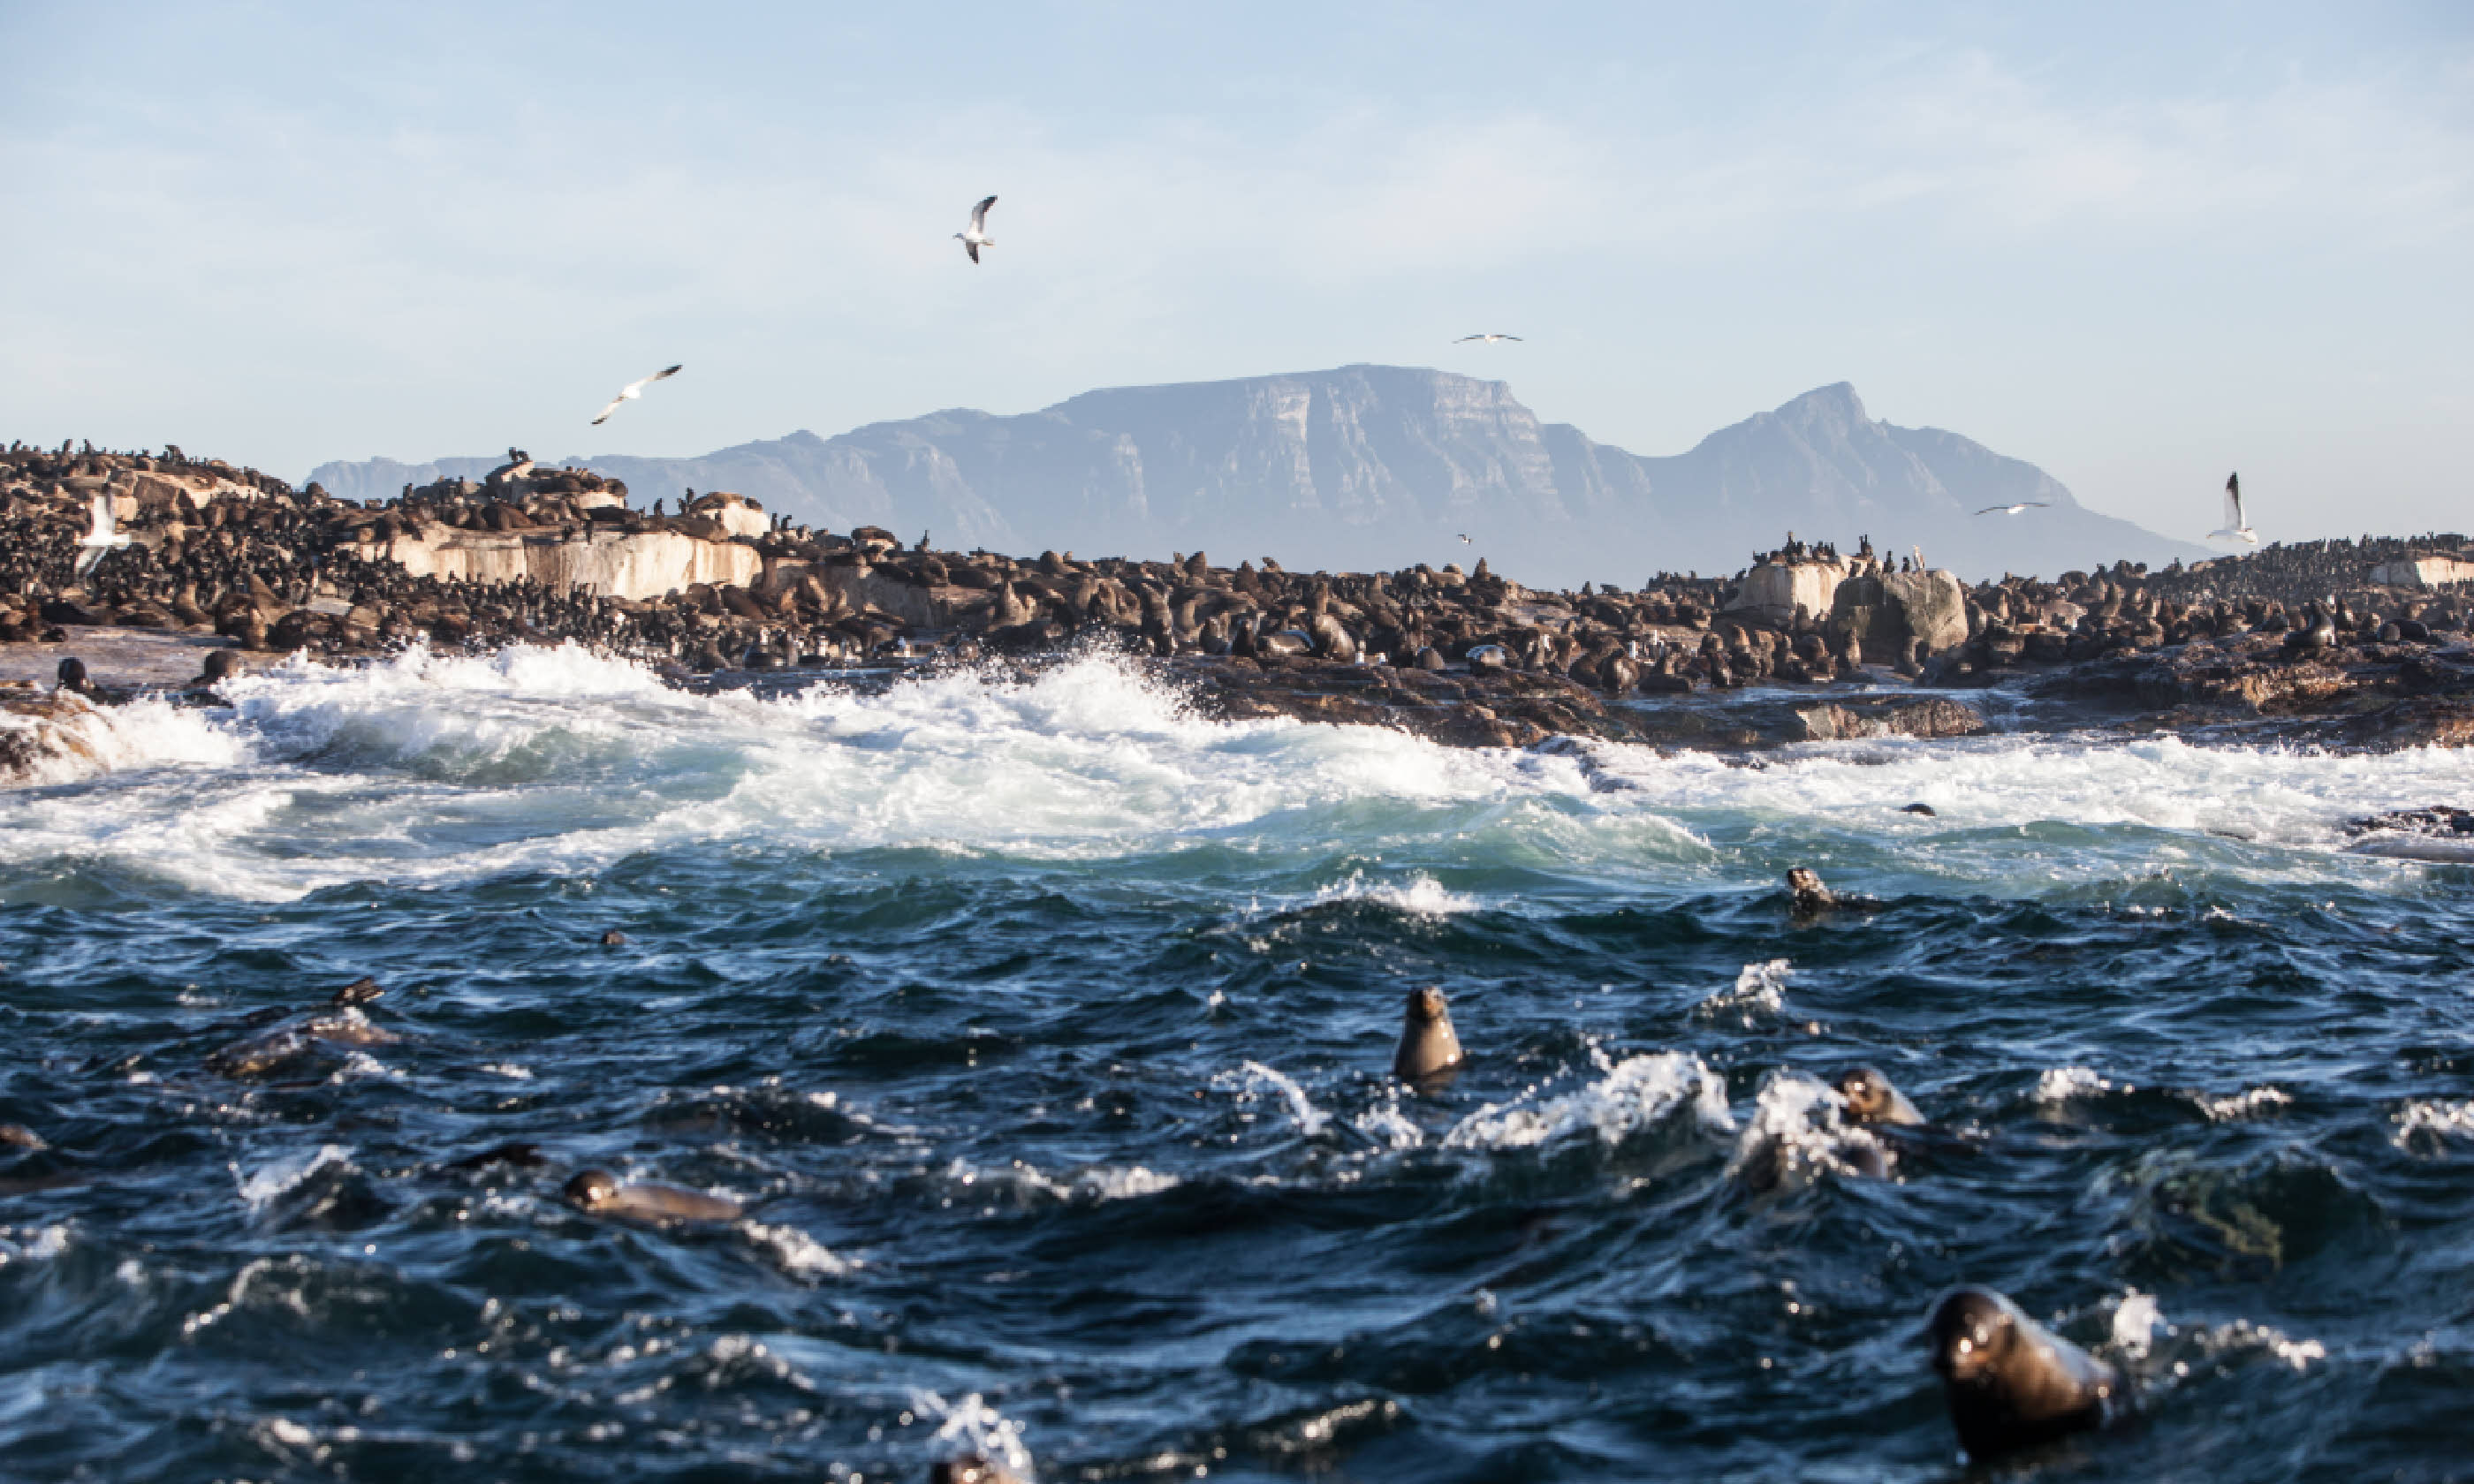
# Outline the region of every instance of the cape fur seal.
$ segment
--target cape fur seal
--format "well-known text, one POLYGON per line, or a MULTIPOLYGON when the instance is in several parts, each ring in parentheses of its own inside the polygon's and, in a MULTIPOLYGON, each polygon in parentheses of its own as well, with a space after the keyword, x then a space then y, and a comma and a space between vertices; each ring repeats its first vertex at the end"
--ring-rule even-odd
POLYGON ((1796 867, 1787 872, 1786 881, 1795 910, 1800 913, 1815 913, 1836 909, 1869 912, 1879 910, 1880 904, 1873 898, 1856 895, 1836 893, 1828 888, 1817 874, 1807 868, 1796 867))
POLYGON ((591 1168, 579 1172, 564 1186, 563 1197, 587 1213, 657 1223, 672 1221, 727 1222, 738 1220, 744 1212, 738 1202, 671 1185, 648 1182, 625 1183, 607 1170, 591 1168))
POLYGON ((1852 1068, 1838 1078, 1836 1088, 1845 1099, 1848 1113, 1859 1123, 1924 1127, 1928 1121, 1912 1102, 1877 1069, 1868 1065, 1852 1068))
POLYGON ((1412 992, 1407 998, 1403 1028, 1393 1065, 1393 1074, 1404 1081, 1417 1082, 1460 1065, 1465 1056, 1452 1025, 1445 997, 1438 987, 1427 987, 1412 992))
POLYGON ((1942 1376, 1950 1411, 1962 1445, 1972 1457, 1981 1460, 2107 1425, 2131 1410, 2132 1395, 2122 1372, 2038 1325, 2005 1296, 1989 1288, 1963 1285, 1942 1296, 1928 1322, 1933 1368, 1942 1376))

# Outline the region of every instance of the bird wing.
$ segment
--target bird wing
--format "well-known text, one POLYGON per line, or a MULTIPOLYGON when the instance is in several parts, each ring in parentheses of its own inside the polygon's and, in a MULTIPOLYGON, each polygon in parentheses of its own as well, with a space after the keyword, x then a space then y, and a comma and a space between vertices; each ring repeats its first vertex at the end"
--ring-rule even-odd
POLYGON ((75 562, 74 571, 79 574, 85 573, 98 562, 105 548, 99 545, 91 545, 82 552, 75 562))
POLYGON ((87 544, 99 544, 110 541, 114 534, 116 523, 115 509, 111 496, 99 492, 92 496, 90 511, 90 530, 85 540, 87 544))
POLYGON ((625 399, 623 395, 611 400, 592 421, 595 425, 602 423, 621 405, 625 399))
POLYGON ((965 239, 965 250, 971 261, 976 264, 981 261, 979 248, 977 243, 965 239))
POLYGON ((1454 341, 1453 344, 1459 344, 1486 339, 1485 334, 1480 333, 1462 337, 1454 341))
POLYGON ((971 223, 974 231, 983 231, 986 213, 997 203, 997 196, 991 195, 979 203, 973 209, 971 223))
POLYGON ((2009 507, 2005 506, 1996 506, 1980 509, 1975 513, 1979 515, 1986 514, 2001 513, 2006 513, 2009 507))
POLYGON ((2238 476, 2229 475, 2225 490, 2226 525, 2228 530, 2239 531, 2245 527, 2238 480, 2238 476))
POLYGON ((1507 341, 1520 342, 1523 337, 1506 334, 1497 336, 1494 338, 1507 341))
POLYGON ((627 384, 619 395, 620 400, 639 396, 643 389, 653 383, 674 374, 683 368, 678 365, 674 365, 627 384))

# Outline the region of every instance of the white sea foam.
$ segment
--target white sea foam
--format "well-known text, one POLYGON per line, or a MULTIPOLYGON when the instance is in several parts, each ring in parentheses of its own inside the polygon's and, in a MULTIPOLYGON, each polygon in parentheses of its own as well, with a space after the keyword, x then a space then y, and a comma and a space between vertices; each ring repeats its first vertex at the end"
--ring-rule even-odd
POLYGON ((1475 909, 1481 903, 1474 898, 1452 892, 1424 872, 1412 872, 1403 880, 1369 879, 1363 871, 1353 871, 1347 878, 1317 890, 1313 899, 1317 905, 1343 900, 1374 901, 1412 916, 1438 919, 1475 909))
POLYGON ((2390 1141, 2399 1149, 2424 1153, 2439 1153, 2448 1141, 2474 1139, 2474 1100, 2460 1102, 2413 1099, 2390 1117, 2395 1126, 2390 1141))
POLYGON ((366 668, 326 666, 300 658, 227 685, 229 711, 141 704, 110 711, 103 746, 112 771, 69 790, 0 790, 0 861, 102 861, 215 895, 279 900, 352 880, 440 883, 521 871, 583 873, 633 852, 698 842, 752 841, 782 850, 918 848, 1037 860, 1116 859, 1223 843, 1303 867, 1343 854, 1384 862, 1305 892, 1315 900, 1364 898, 1429 918, 1469 911, 1486 898, 1440 885, 1447 869, 1525 866, 1631 883, 1700 882, 1715 873, 1775 882, 1781 853, 1819 838, 1856 858, 1897 841, 1868 885, 2026 892, 2163 871, 2339 878, 2421 869, 2337 853, 2344 820, 2462 791, 2462 755, 2426 750, 2365 757, 2196 748, 2170 738, 2119 743, 2000 737, 1775 754, 1754 769, 1707 755, 1603 744, 1576 756, 1441 747, 1395 730, 1278 722, 1209 723, 1128 660, 1094 654, 1017 682, 999 673, 945 672, 870 695, 813 689, 781 700, 673 690, 648 669, 567 646, 452 658, 418 650, 366 668), (1942 811, 1932 822, 1895 812, 1920 797, 1942 811), (2121 850, 2102 849, 2090 831, 2129 830, 2121 850), (1613 793, 1592 788, 1612 770, 1634 786, 1613 793))
POLYGON ((937 1393, 914 1389, 910 1394, 910 1407, 919 1417, 939 1423, 932 1440, 933 1450, 949 1456, 976 1454, 985 1458, 1026 1482, 1032 1478, 1032 1459, 1021 1440, 1021 1424, 1006 1418, 975 1392, 949 1403, 937 1393))
POLYGON ((789 1275, 801 1278, 837 1277, 847 1273, 852 1264, 799 1229, 784 1224, 764 1224, 750 1220, 740 1222, 739 1228, 753 1243, 771 1255, 789 1275))
POLYGON ((0 1228, 0 1266, 13 1260, 31 1261, 47 1261, 58 1257, 68 1250, 71 1240, 70 1231, 65 1225, 52 1224, 23 1235, 10 1228, 0 1228))
POLYGON ((244 1177, 236 1164, 231 1167, 242 1200, 254 1209, 297 1187, 323 1168, 349 1162, 350 1150, 336 1144, 323 1144, 316 1150, 276 1160, 244 1177))
POLYGON ((1740 1174, 1765 1163, 1783 1179, 1822 1171, 1846 1174, 1858 1172, 1857 1159, 1867 1156, 1886 1158, 1879 1139, 1866 1129, 1844 1122, 1845 1098, 1837 1089, 1803 1072, 1780 1070, 1765 1076, 1738 1140, 1730 1167, 1740 1174))
POLYGON ((1745 965, 1731 987, 1706 997, 1697 1008, 1699 1014, 1710 1018, 1737 1018, 1749 1028, 1760 1017, 1781 1014, 1784 1008, 1783 993, 1785 982, 1793 971, 1790 962, 1783 958, 1745 965))
POLYGON ((1257 1062, 1246 1061, 1236 1073, 1222 1073, 1214 1082, 1224 1086, 1234 1084, 1243 1089, 1241 1096, 1251 1100, 1258 1087, 1269 1087, 1282 1098, 1298 1130, 1309 1137, 1317 1137, 1329 1125, 1331 1115, 1316 1108, 1302 1087, 1286 1074, 1257 1062))
POLYGON ((2115 1085, 2086 1066, 2049 1068, 2041 1074, 2034 1095, 2035 1101, 2046 1104, 2060 1104, 2076 1098, 2091 1097, 2111 1090, 2115 1085))
POLYGON ((2172 1333, 2153 1297, 2134 1288, 2125 1291, 2117 1304, 2111 1323, 2111 1336, 2114 1346, 2129 1358, 2142 1359, 2148 1353, 2155 1332, 2160 1329, 2172 1333))
POLYGON ((2291 1095, 2274 1087, 2263 1086, 2237 1094, 2215 1098, 2199 1097, 2198 1105, 2209 1119, 2219 1122, 2233 1121, 2252 1116, 2270 1109, 2289 1105, 2293 1101, 2291 1095))
POLYGON ((1488 1105, 1462 1119, 1441 1141, 1444 1146, 1494 1150, 1533 1147, 1574 1135, 1589 1134, 1611 1146, 1687 1108, 1703 1127, 1721 1132, 1734 1128, 1722 1081, 1697 1058, 1678 1051, 1635 1055, 1605 1068, 1602 1078, 1574 1090, 1534 1104, 1488 1105))

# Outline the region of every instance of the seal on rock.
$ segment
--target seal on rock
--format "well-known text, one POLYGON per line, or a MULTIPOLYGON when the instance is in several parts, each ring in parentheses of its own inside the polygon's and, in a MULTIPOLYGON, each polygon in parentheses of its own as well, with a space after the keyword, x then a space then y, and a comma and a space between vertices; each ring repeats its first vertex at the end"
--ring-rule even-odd
POLYGON ((1859 1123, 1924 1127, 1928 1122, 1913 1103, 1875 1067, 1864 1065, 1852 1068, 1840 1076, 1835 1086, 1846 1101, 1847 1112, 1859 1123))
POLYGON ((2039 1326, 2003 1294, 1979 1286, 1962 1286, 1946 1293, 1937 1303, 1928 1323, 1934 1370, 1942 1376, 1952 1417, 1963 1447, 1973 1458, 1983 1460, 2112 1424, 2131 1409, 2132 1394, 2122 1371, 2039 1326))
POLYGON ((729 1222, 740 1218, 744 1209, 738 1202, 671 1185, 647 1182, 625 1183, 607 1170, 589 1167, 569 1180, 562 1193, 570 1204, 591 1214, 659 1223, 674 1221, 729 1222))
POLYGON ((1466 1058, 1453 1027, 1444 994, 1436 987, 1427 987, 1412 992, 1407 998, 1403 1028, 1393 1065, 1393 1074, 1404 1081, 1415 1083, 1459 1066, 1466 1058))

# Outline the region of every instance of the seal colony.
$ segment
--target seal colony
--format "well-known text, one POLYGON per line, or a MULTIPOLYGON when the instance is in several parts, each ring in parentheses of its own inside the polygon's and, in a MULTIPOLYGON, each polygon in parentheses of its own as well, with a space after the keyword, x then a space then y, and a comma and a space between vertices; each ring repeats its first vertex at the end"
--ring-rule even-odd
MULTIPOLYGON (((1 484, 0 633, 22 642, 102 625, 222 637, 193 682, 206 700, 247 653, 304 652, 347 660, 413 642, 460 647, 571 639, 650 660, 680 685, 872 682, 935 664, 1027 663, 1100 638, 1185 682, 1207 711, 1405 727, 1447 743, 1500 746, 1595 736, 1720 748, 1980 730, 1979 713, 1948 696, 1897 698, 1901 684, 1961 691, 2006 684, 2137 730, 2318 735, 2370 748, 2474 737, 2465 604, 2458 594, 2338 584, 2292 601, 2262 594, 2291 554, 2277 547, 2229 566, 2220 588, 2187 588, 2190 573, 2114 572, 1977 586, 1791 541, 1733 579, 1656 577, 1639 591, 1536 592, 1477 567, 1293 574, 1269 559, 1224 570, 1198 553, 1167 562, 943 553, 868 526, 840 536, 787 525, 736 494, 693 495, 676 516, 630 509, 623 489, 578 470, 545 471, 518 452, 483 485, 433 486, 366 508, 214 463, 12 446, 1 484), (685 570, 735 576, 629 597, 635 556, 686 547, 685 570), (82 571, 77 510, 100 499, 131 536, 82 571), (1888 701, 1845 688, 1802 705, 1794 686, 1890 689, 1888 701)), ((2131 1375, 2039 1325, 2001 1293, 1969 1286, 1944 1296, 1928 1318, 1929 1355, 1961 1444, 1984 1459, 2113 1424, 2132 1410, 2131 1375)), ((284 1089, 322 1086, 361 1052, 404 1039, 367 1014, 383 992, 360 979, 307 1012, 234 1025, 197 1064, 224 1080, 284 1089)), ((1865 1065, 1826 1089, 1848 1126, 1829 1171, 1904 1182, 1910 1151, 1934 1151, 1934 1124, 1878 1070, 1865 1065)), ((739 1201, 588 1166, 558 1188, 580 1213, 656 1229, 730 1224, 748 1214, 739 1201)), ((1409 994, 1389 1070, 1423 1093, 1467 1061, 1440 988, 1409 994)), ((48 696, 8 697, 0 750, 65 725, 126 693, 68 655, 48 696)), ((1836 891, 1800 866, 1786 882, 1794 912, 1853 920, 1899 908, 1836 891)), ((2474 830, 2461 811, 2438 808, 2365 824, 2438 845, 2474 830)), ((26 1163, 50 1153, 39 1130, 0 1128, 12 1182, 73 1177, 26 1163)), ((540 1151, 518 1141, 447 1166, 538 1165, 540 1151)), ((2300 582, 2337 578, 2325 546, 2292 567, 2300 582)), ((1758 1197, 1785 1152, 1744 1182, 1758 1197)), ((947 1477, 994 1467, 957 1458, 947 1477)))
POLYGON ((2047 723, 2369 749, 2474 742, 2474 596, 2421 574, 2458 571, 2463 538, 2309 543, 2154 573, 2134 565, 1966 586, 1949 573, 1791 539, 1731 578, 1654 574, 1637 589, 1531 590, 1478 562, 1366 573, 1289 572, 1271 557, 1223 568, 1198 551, 1166 561, 939 551, 871 525, 837 534, 792 524, 726 491, 630 506, 625 486, 582 469, 546 469, 517 450, 483 481, 444 480, 366 507, 212 459, 11 443, 0 459, 0 641, 64 641, 75 628, 115 627, 220 637, 240 651, 352 659, 422 644, 457 651, 568 640, 647 661, 680 684, 877 683, 934 664, 1031 663, 1096 642, 1143 656, 1214 718, 1278 717, 1400 728, 1450 746, 1533 746, 1558 734, 1720 751, 1880 736, 1956 736, 1985 730, 1981 712, 1952 694, 2001 686, 2036 703, 2047 723), (79 572, 99 498, 129 539, 79 572))

